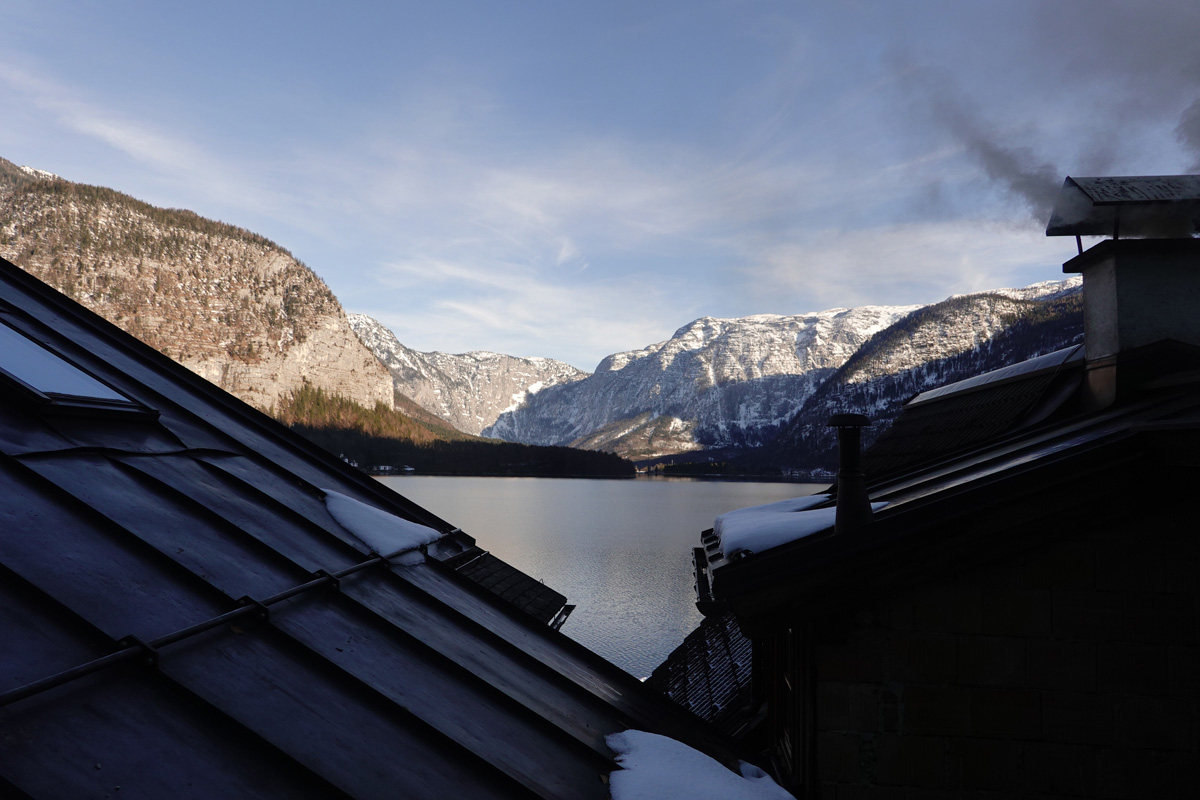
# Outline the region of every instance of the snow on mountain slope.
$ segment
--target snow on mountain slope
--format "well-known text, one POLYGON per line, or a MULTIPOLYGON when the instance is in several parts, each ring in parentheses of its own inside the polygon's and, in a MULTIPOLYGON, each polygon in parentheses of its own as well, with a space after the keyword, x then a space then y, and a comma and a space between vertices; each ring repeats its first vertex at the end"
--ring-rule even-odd
POLYGON ((394 405, 390 375, 350 330, 342 306, 321 278, 279 245, 247 230, 205 218, 186 210, 157 208, 115 190, 65 181, 46 171, 18 166, 0 157, 0 255, 225 390, 264 411, 284 404, 305 385, 374 408, 376 404, 394 405))
POLYGON ((835 435, 826 422, 833 413, 863 413, 873 422, 862 436, 866 446, 887 428, 909 398, 918 393, 1048 353, 1078 342, 1082 336, 1082 295, 1078 277, 1014 290, 998 290, 954 297, 920 309, 874 337, 821 385, 775 440, 758 457, 765 463, 782 464, 800 471, 831 471, 835 465, 835 435))
POLYGON ((545 358, 522 358, 482 351, 457 354, 415 351, 401 344, 387 327, 364 314, 349 314, 350 325, 359 338, 388 369, 392 376, 395 390, 467 433, 478 434, 494 422, 501 413, 521 406, 530 397, 547 387, 581 379, 587 374, 565 363, 545 358))
POLYGON ((753 447, 773 440, 809 404, 811 413, 802 439, 823 425, 828 403, 859 403, 865 413, 891 417, 907 394, 1007 358, 1022 359, 1029 348, 1054 347, 1061 337, 1075 335, 1056 322, 1034 338, 1013 331, 1015 325, 1040 324, 1050 308, 1079 294, 1079 278, 957 296, 928 306, 861 307, 790 316, 760 315, 734 319, 701 318, 679 329, 669 340, 606 357, 591 376, 549 359, 521 359, 490 353, 419 353, 401 345, 388 329, 367 317, 351 314, 351 324, 361 339, 390 368, 397 390, 466 431, 517 442, 608 450, 636 460, 717 447, 753 447))
MULTIPOLYGON (((839 380, 845 383, 859 383, 879 377, 917 369, 923 365, 953 357, 982 347, 1023 318, 1056 301, 1079 294, 1082 279, 1075 277, 1066 280, 1040 283, 1020 289, 1002 289, 955 296, 923 308, 889 334, 871 342, 847 362, 839 380)), ((931 388, 930 382, 938 379, 931 373, 926 383, 917 389, 931 388)))
POLYGON ((604 359, 593 375, 571 383, 548 387, 516 408, 502 414, 484 435, 536 444, 570 444, 607 449, 638 458, 705 447, 758 444, 793 415, 825 378, 843 364, 868 338, 917 308, 868 306, 791 316, 761 315, 735 319, 701 318, 678 330, 671 339, 640 350, 614 354, 604 359))

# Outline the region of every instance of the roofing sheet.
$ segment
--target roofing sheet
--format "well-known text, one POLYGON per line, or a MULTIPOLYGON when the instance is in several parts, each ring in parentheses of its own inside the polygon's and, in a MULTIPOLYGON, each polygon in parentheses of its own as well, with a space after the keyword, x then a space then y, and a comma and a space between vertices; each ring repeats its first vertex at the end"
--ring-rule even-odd
POLYGON ((13 269, 0 263, 0 296, 14 325, 159 415, 124 421, 78 409, 65 416, 41 414, 0 393, 0 629, 6 644, 0 651, 0 789, 39 798, 101 796, 118 791, 125 797, 607 797, 603 776, 614 766, 604 736, 631 727, 662 733, 729 760, 728 743, 631 677, 503 599, 526 583, 488 559, 503 588, 499 595, 431 557, 413 566, 390 566, 337 524, 325 507, 321 485, 445 533, 432 553, 457 536, 452 526, 300 439, 13 269))
POLYGON ((1095 205, 1188 202, 1200 202, 1200 175, 1175 175, 1169 176, 1087 177, 1077 177, 1068 179, 1078 186, 1095 205))
POLYGON ((489 553, 483 553, 475 558, 457 567, 458 572, 544 623, 548 624, 555 618, 566 603, 566 597, 489 553))
POLYGON ((1083 362, 1083 345, 1077 345, 962 381, 922 393, 909 402, 889 429, 883 433, 863 456, 864 470, 872 480, 903 470, 910 470, 995 438, 1020 426, 1047 416, 1074 391, 1083 362))
POLYGON ((1083 360, 1083 344, 1078 344, 1021 362, 923 392, 909 401, 908 406, 926 402, 938 398, 1025 377, 1039 372, 1056 370, 1069 363, 1083 360))
POLYGON ((916 469, 965 449, 993 439, 1016 427, 1045 397, 1053 382, 1054 374, 1040 373, 1023 380, 1000 383, 967 393, 949 394, 921 404, 910 404, 863 456, 863 469, 872 481, 899 471, 916 469))

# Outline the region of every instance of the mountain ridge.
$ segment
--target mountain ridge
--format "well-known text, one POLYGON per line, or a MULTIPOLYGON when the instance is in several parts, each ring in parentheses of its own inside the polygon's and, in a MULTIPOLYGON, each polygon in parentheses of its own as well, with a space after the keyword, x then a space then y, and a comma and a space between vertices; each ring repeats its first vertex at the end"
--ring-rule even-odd
POLYGON ((20 167, 0 158, 0 255, 217 385, 264 411, 281 402, 307 382, 371 408, 378 402, 394 408, 390 375, 351 331, 343 309, 323 280, 286 250, 258 234, 184 210, 158 208, 112 189, 70 182, 45 171, 20 167))
POLYGON ((385 366, 392 377, 395 393, 407 396, 421 406, 467 433, 478 435, 506 410, 517 407, 528 397, 549 386, 581 379, 588 374, 566 363, 539 357, 518 357, 480 350, 457 354, 417 351, 402 345, 388 327, 366 315, 352 314, 347 316, 354 332, 385 366))
POLYGON ((662 454, 734 445, 751 446, 764 442, 764 433, 785 422, 829 373, 838 367, 870 336, 916 306, 866 306, 796 315, 757 315, 739 318, 702 317, 678 329, 672 338, 637 350, 615 353, 603 359, 594 374, 574 383, 544 389, 519 408, 503 415, 484 433, 501 439, 610 448, 626 457, 649 458, 662 454), (618 431, 625 424, 627 431, 596 437, 597 431, 618 431))
POLYGON ((814 459, 794 458, 794 452, 826 453, 829 440, 821 417, 834 408, 872 413, 885 426, 908 393, 987 370, 1000 357, 1019 361, 1076 336, 1078 278, 960 295, 926 306, 863 306, 792 315, 760 314, 737 318, 700 317, 678 328, 667 340, 606 356, 591 374, 552 359, 515 357, 483 350, 454 354, 415 351, 401 344, 389 329, 366 315, 347 314, 322 279, 283 248, 252 232, 182 210, 156 208, 114 190, 73 183, 48 172, 0 160, 0 254, 227 390, 263 409, 281 408, 309 387, 351 400, 365 408, 401 408, 434 428, 442 419, 459 431, 525 444, 580 447, 641 459, 743 452, 760 447, 781 463, 819 468, 814 459))
MULTIPOLYGON (((609 451, 641 461, 746 453, 757 446, 790 469, 822 470, 831 440, 823 428, 830 404, 878 416, 877 433, 896 415, 906 386, 925 388, 992 368, 1000 352, 1013 361, 1034 356, 1078 334, 1070 324, 1041 341, 1010 330, 1065 298, 1078 298, 1077 278, 956 295, 925 306, 861 306, 795 315, 761 314, 737 318, 700 317, 678 328, 668 340, 605 356, 591 375, 547 359, 522 359, 481 351, 455 355, 417 353, 401 345, 388 328, 366 316, 350 315, 360 336, 392 370, 398 392, 404 391, 446 420, 463 420, 450 411, 448 397, 466 409, 492 377, 470 377, 466 365, 507 359, 525 366, 556 364, 567 372, 548 381, 527 373, 519 387, 508 386, 487 405, 496 421, 477 430, 483 435, 514 442, 609 451), (794 457, 798 447, 822 456, 809 459, 794 457), (457 375, 448 379, 442 369, 451 358, 457 375), (797 425, 806 432, 796 441, 797 425)), ((487 416, 477 413, 469 420, 477 425, 487 416)))
POLYGON ((978 375, 1078 343, 1083 335, 1081 278, 1073 277, 1065 280, 1045 282, 1014 290, 1003 289, 954 296, 922 308, 876 335, 805 401, 805 405, 762 452, 748 456, 745 462, 803 472, 830 472, 836 464, 836 435, 826 422, 835 413, 864 413, 872 422, 863 432, 863 446, 868 446, 891 424, 909 398, 923 391, 978 375), (934 339, 942 340, 936 350, 930 345, 934 339))

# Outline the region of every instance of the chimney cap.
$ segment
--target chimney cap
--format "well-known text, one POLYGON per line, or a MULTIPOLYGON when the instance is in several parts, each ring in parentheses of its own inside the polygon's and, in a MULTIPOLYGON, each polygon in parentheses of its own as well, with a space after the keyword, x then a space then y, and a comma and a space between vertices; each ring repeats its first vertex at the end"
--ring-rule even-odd
POLYGON ((1165 176, 1067 177, 1064 181, 1046 229, 1047 236, 1088 235, 1160 238, 1187 238, 1200 228, 1200 175, 1165 176))
POLYGON ((830 427, 865 427, 871 425, 870 418, 863 414, 849 413, 840 413, 831 416, 826 424, 830 427))

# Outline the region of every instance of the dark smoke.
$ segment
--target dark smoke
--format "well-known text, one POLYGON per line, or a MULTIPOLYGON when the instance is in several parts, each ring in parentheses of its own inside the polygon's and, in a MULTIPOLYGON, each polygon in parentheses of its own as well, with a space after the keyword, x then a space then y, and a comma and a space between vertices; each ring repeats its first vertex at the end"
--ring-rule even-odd
POLYGON ((1007 147, 983 134, 981 129, 971 126, 956 129, 957 137, 984 169, 989 178, 999 183, 1012 195, 1023 201, 1035 220, 1044 221, 1049 216, 1063 179, 1061 171, 1050 163, 1039 163, 1030 149, 1022 147, 1007 147))
POLYGON ((1030 148, 1004 142, 1000 133, 984 122, 982 115, 971 102, 963 98, 950 80, 930 78, 924 85, 935 123, 966 149, 991 180, 997 183, 1008 193, 1023 203, 1036 221, 1043 221, 1048 218, 1064 177, 1060 169, 1051 163, 1040 162, 1030 148))
POLYGON ((1189 173, 1200 173, 1200 98, 1198 98, 1182 113, 1180 121, 1175 129, 1175 133, 1178 139, 1191 153, 1194 159, 1188 169, 1189 173))

